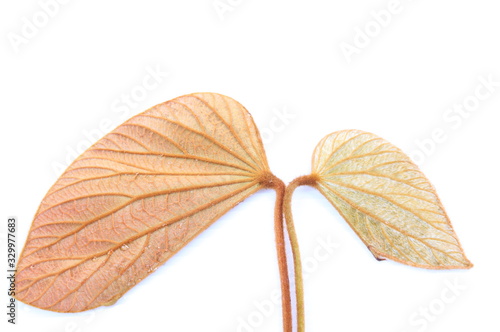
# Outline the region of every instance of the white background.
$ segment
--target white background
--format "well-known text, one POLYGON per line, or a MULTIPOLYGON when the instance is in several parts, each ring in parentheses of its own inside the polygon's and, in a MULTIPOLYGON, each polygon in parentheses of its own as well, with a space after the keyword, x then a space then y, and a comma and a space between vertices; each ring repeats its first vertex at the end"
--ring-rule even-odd
MULTIPOLYGON (((336 130, 355 128, 373 132, 389 140, 419 160, 424 171, 438 191, 469 259, 476 265, 472 270, 443 272, 418 269, 387 261, 378 263, 327 201, 313 189, 299 188, 294 197, 294 212, 303 258, 307 260, 306 301, 307 331, 499 331, 500 270, 498 260, 500 225, 498 215, 499 189, 498 162, 500 87, 496 86, 464 119, 447 110, 466 101, 473 103, 481 78, 500 82, 500 7, 496 1, 402 1, 392 6, 389 1, 293 1, 221 0, 230 9, 222 13, 215 10, 214 1, 71 1, 52 8, 52 16, 45 23, 41 2, 31 0, 14 2, 2 1, 0 10, 1 40, 0 82, 1 138, 1 217, 18 216, 19 252, 39 203, 59 175, 52 166, 73 157, 68 153, 87 141, 86 132, 91 132, 95 140, 102 121, 117 125, 125 119, 116 110, 123 96, 139 90, 150 69, 168 73, 134 105, 124 109, 132 116, 154 105, 186 93, 205 91, 218 92, 237 99, 251 112, 258 127, 267 132, 265 146, 272 171, 286 182, 309 172, 312 150, 322 137, 336 130), (395 12, 380 25, 371 13, 390 8, 395 12), (336 247, 328 254, 317 241, 333 241, 336 247), (340 46, 359 46, 352 56, 346 57, 340 46), (438 143, 429 143, 434 131, 442 132, 438 143), (363 38, 359 31, 367 28, 372 36, 363 38), (284 121, 275 114, 294 114, 284 121), (30 33, 29 22, 41 26, 30 33), (449 283, 458 283, 458 290, 450 289, 449 283), (421 310, 430 311, 425 319, 421 310)), ((281 331, 280 307, 269 303, 279 286, 272 220, 274 193, 268 189, 254 195, 226 215, 161 268, 111 306, 79 314, 61 314, 35 309, 19 302, 17 326, 6 324, 7 284, 2 276, 0 303, 1 330, 51 332, 142 330, 147 331, 281 331)), ((5 272, 6 226, 1 226, 2 268, 5 272)))

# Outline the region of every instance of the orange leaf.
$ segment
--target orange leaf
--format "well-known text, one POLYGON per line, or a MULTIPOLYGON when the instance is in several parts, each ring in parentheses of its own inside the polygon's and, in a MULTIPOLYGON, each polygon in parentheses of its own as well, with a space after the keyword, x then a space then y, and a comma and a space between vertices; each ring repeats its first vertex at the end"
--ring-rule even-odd
POLYGON ((62 312, 77 312, 112 303, 137 283, 143 279, 226 212, 251 194, 266 186, 264 179, 268 180, 270 172, 259 134, 251 117, 244 107, 232 99, 218 94, 205 93, 183 96, 156 106, 132 118, 104 137, 75 160, 57 181, 44 198, 33 221, 18 267, 16 289, 17 299, 43 309, 62 312))
POLYGON ((315 185, 339 212, 378 259, 388 258, 409 265, 426 268, 438 269, 469 268, 473 266, 466 257, 434 188, 418 168, 401 150, 376 135, 358 130, 345 130, 330 134, 320 141, 313 154, 313 171, 311 177, 317 181, 315 185))

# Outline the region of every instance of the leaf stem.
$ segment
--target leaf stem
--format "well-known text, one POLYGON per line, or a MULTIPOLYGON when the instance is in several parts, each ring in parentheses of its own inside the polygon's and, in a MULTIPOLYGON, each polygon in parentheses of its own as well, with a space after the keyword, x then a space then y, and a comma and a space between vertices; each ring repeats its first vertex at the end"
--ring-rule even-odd
POLYGON ((276 197, 274 223, 275 239, 280 277, 282 300, 282 308, 283 330, 285 332, 292 332, 292 310, 290 290, 290 284, 288 270, 286 251, 283 214, 283 204, 285 192, 285 184, 278 178, 272 174, 268 173, 263 175, 260 181, 263 184, 267 187, 276 190, 276 197))
POLYGON ((294 191, 298 186, 305 185, 309 185, 315 187, 317 178, 313 173, 312 175, 301 176, 295 179, 286 187, 284 197, 284 215, 292 250, 294 266, 295 289, 297 317, 297 332, 305 332, 305 326, 304 301, 304 295, 302 271, 302 266, 299 247, 298 240, 293 221, 291 206, 292 195, 294 191))

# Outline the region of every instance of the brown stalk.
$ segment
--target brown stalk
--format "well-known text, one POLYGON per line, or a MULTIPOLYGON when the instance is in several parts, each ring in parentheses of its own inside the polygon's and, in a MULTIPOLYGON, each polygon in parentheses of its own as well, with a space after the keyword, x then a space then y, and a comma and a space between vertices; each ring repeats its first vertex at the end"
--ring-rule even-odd
POLYGON ((315 175, 305 175, 307 176, 302 176, 295 179, 286 187, 284 197, 284 215, 292 250, 294 265, 295 290, 296 296, 297 324, 297 332, 305 332, 304 295, 302 272, 302 266, 299 247, 298 240, 293 221, 291 206, 292 194, 297 187, 303 185, 307 185, 315 187, 317 179, 315 175))
POLYGON ((275 209, 274 224, 276 247, 280 277, 282 300, 282 308, 283 330, 285 332, 292 332, 292 314, 291 305, 290 286, 287 261, 284 230, 283 211, 283 207, 285 192, 285 184, 278 178, 271 173, 267 173, 262 178, 261 183, 267 187, 275 190, 276 194, 275 209))

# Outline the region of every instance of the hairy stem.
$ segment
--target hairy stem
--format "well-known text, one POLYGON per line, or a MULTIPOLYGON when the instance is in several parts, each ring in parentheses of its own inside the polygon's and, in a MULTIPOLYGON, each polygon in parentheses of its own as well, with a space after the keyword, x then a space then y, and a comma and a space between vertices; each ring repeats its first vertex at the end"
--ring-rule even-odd
POLYGON ((285 332, 292 332, 292 317, 290 287, 287 262, 284 230, 283 211, 283 203, 285 191, 285 186, 281 179, 276 187, 276 192, 275 219, 275 223, 274 225, 275 229, 276 245, 278 257, 278 262, 280 273, 282 297, 283 323, 283 328, 285 332))
POLYGON ((298 241, 293 221, 291 207, 291 203, 293 192, 298 186, 305 185, 315 186, 316 182, 316 177, 313 175, 309 175, 305 176, 302 176, 295 179, 286 187, 284 197, 284 215, 292 250, 294 266, 295 289, 296 297, 297 323, 297 332, 305 332, 304 295, 302 271, 302 266, 298 241))
POLYGON ((265 174, 261 181, 266 187, 275 189, 276 193, 274 224, 275 237, 281 287, 282 300, 283 332, 292 332, 292 310, 290 290, 290 284, 288 270, 286 251, 284 228, 283 211, 283 204, 285 192, 285 185, 280 179, 271 174, 265 174))

